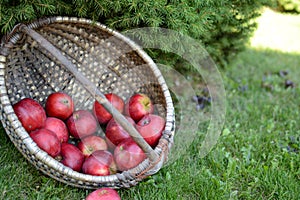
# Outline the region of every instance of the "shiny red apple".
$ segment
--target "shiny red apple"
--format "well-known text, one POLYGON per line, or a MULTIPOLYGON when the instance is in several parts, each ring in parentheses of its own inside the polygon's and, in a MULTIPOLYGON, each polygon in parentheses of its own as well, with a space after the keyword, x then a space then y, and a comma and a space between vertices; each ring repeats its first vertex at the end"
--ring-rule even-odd
POLYGON ((115 161, 117 166, 120 171, 124 171, 135 167, 139 164, 145 159, 146 159, 146 155, 140 147, 131 139, 127 139, 120 143, 119 144, 115 149, 114 151, 114 155, 115 161))
POLYGON ((148 114, 152 114, 154 110, 154 108, 153 104, 151 100, 146 94, 138 93, 130 97, 127 103, 129 104, 125 106, 125 114, 129 115, 135 122, 137 122, 146 115, 148 114))
POLYGON ((86 158, 83 164, 82 168, 82 172, 86 174, 94 175, 99 176, 103 176, 110 175, 116 173, 117 168, 112 154, 108 151, 104 150, 99 150, 94 152, 90 155, 90 156, 86 158))
POLYGON ((61 120, 57 118, 53 117, 47 117, 45 123, 44 127, 43 128, 50 130, 56 134, 61 143, 68 142, 69 136, 68 128, 67 127, 65 123, 61 120))
MULTIPOLYGON (((93 112, 97 119, 100 124, 107 124, 112 117, 112 115, 97 101, 95 101, 93 107, 93 112)), ((122 113, 124 108, 124 102, 122 98, 117 95, 113 93, 109 93, 104 95, 111 104, 113 106, 120 112, 122 113)))
POLYGON ((60 154, 61 150, 61 144, 56 134, 49 130, 44 128, 43 128, 32 131, 30 134, 30 136, 35 143, 36 143, 38 147, 46 152, 52 157, 54 158, 60 154))
POLYGON ((158 143, 162 135, 162 133, 165 127, 165 119, 157 115, 151 114, 147 114, 149 115, 145 115, 136 125, 136 128, 137 130, 140 134, 151 147, 155 147, 158 143))
POLYGON ((94 117, 92 113, 87 110, 77 110, 70 116, 66 122, 66 124, 70 133, 74 138, 83 138, 88 136, 91 135, 97 131, 98 125, 96 118, 94 117))
POLYGON ((79 142, 77 146, 81 152, 82 152, 85 157, 87 157, 94 152, 98 150, 107 150, 108 148, 108 146, 105 140, 99 136, 93 135, 83 138, 80 142, 79 142))
POLYGON ((109 188, 102 188, 98 189, 92 192, 87 196, 85 200, 121 200, 121 199, 117 191, 113 189, 109 188))
POLYGON ((29 98, 25 98, 13 105, 13 107, 14 111, 20 122, 27 132, 31 132, 32 131, 40 128, 43 127, 46 119, 46 114, 44 109, 36 100, 29 98))
POLYGON ((60 154, 62 158, 61 163, 68 167, 69 167, 75 171, 81 171, 82 165, 84 161, 84 157, 85 158, 81 151, 74 145, 69 143, 62 143, 61 146, 61 154, 60 154))
POLYGON ((63 92, 57 92, 50 94, 47 99, 45 104, 45 108, 47 115, 51 117, 55 117, 60 119, 65 120, 73 113, 74 109, 74 103, 71 97, 67 94, 63 92))
MULTIPOLYGON (((131 138, 131 136, 124 130, 122 126, 117 123, 114 118, 112 118, 107 125, 106 128, 105 133, 107 141, 108 140, 115 146, 116 146, 121 142, 126 139, 131 138)), ((134 126, 135 124, 135 123, 130 117, 126 116, 125 117, 128 121, 128 122, 134 126)))

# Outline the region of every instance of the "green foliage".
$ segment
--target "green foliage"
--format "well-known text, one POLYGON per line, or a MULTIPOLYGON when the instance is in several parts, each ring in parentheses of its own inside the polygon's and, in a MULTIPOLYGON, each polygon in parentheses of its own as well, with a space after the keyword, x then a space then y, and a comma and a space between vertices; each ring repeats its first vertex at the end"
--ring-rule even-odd
MULTIPOLYGON (((159 27, 171 29, 190 36, 201 41, 208 51, 216 61, 223 63, 227 61, 230 57, 243 49, 249 38, 255 29, 256 25, 253 19, 260 15, 260 7, 270 1, 264 0, 211 0, 207 1, 201 0, 188 1, 184 0, 124 0, 120 1, 100 0, 3 0, 0 4, 0 29, 2 34, 11 30, 13 26, 19 22, 27 21, 44 16, 55 15, 62 15, 84 17, 99 21, 107 25, 112 28, 122 31, 140 27, 159 27)), ((170 64, 183 64, 178 57, 175 58, 167 53, 162 55, 159 51, 149 51, 152 57, 162 60, 171 60, 170 64)), ((169 48, 165 47, 164 52, 168 52, 169 48)), ((151 42, 151 40, 146 40, 145 43, 151 42)))
POLYGON ((71 6, 67 2, 69 1, 57 0, 1 0, 0 5, 0 28, 2 34, 9 32, 13 27, 15 25, 20 22, 24 22, 32 20, 43 16, 47 16, 59 14, 69 14, 71 10, 71 6))
POLYGON ((278 0, 278 2, 279 10, 287 12, 291 12, 300 13, 300 0, 278 0))

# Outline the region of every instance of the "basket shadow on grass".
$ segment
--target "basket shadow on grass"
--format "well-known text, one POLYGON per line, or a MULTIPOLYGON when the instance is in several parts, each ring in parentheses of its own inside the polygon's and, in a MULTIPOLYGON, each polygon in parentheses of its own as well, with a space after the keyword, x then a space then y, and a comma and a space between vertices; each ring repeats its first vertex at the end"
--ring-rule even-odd
MULTIPOLYGON (((274 51, 264 51, 248 49, 237 57, 223 73, 227 96, 227 114, 223 133, 214 149, 203 159, 199 158, 199 146, 204 138, 200 137, 194 140, 184 155, 166 167, 162 168, 158 173, 146 179, 135 187, 119 190, 122 199, 256 199, 297 199, 300 195, 299 181, 300 177, 299 171, 300 167, 299 152, 300 142, 298 137, 300 128, 298 123, 300 119, 299 106, 299 74, 297 70, 300 65, 299 55, 287 54, 274 51), (272 83, 276 86, 271 91, 261 86, 263 76, 267 72, 275 73, 283 69, 291 71, 287 77, 295 82, 296 87, 287 89, 281 87, 283 79, 279 78, 274 78, 272 83), (289 151, 288 146, 292 147, 297 151, 289 151), (293 136, 296 140, 290 140, 293 136)), ((0 199, 83 199, 90 191, 65 185, 46 176, 37 170, 28 162, 22 156, 13 145, 5 134, 2 128, 0 134, 0 199)), ((198 128, 199 136, 205 129, 208 123, 203 123, 198 128)))

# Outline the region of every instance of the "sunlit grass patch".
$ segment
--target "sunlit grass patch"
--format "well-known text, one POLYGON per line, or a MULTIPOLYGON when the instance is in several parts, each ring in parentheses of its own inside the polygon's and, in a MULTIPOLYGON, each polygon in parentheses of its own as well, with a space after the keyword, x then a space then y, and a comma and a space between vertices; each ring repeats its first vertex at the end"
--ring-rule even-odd
POLYGON ((266 9, 258 20, 258 28, 255 33, 251 41, 251 46, 257 48, 269 48, 275 50, 279 50, 283 52, 296 52, 300 53, 300 15, 290 14, 284 14, 278 13, 269 9, 266 9))

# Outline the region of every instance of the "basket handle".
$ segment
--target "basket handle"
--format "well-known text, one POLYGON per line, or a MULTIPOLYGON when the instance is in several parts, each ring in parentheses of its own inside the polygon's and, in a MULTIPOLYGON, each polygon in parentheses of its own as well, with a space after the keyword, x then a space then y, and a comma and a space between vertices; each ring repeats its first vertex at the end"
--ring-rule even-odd
POLYGON ((98 90, 96 86, 79 71, 77 69, 72 62, 68 59, 53 45, 46 39, 41 35, 35 31, 24 24, 19 24, 19 30, 27 34, 31 37, 63 64, 77 79, 91 95, 93 95, 98 102, 103 105, 104 108, 113 116, 117 123, 119 123, 129 134, 132 138, 141 148, 145 153, 150 160, 151 161, 155 161, 160 157, 143 138, 139 133, 134 127, 134 126, 130 124, 124 116, 110 103, 102 92, 98 90))

